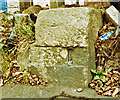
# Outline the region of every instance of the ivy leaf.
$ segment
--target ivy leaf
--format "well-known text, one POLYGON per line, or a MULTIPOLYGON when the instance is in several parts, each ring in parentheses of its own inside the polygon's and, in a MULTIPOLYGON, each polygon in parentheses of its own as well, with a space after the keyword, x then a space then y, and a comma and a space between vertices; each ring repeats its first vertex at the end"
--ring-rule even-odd
POLYGON ((111 71, 113 69, 107 69, 106 72, 107 73, 111 71))
POLYGON ((110 65, 106 65, 107 68, 111 66, 110 65))
POLYGON ((28 82, 28 77, 26 76, 24 76, 23 79, 25 82, 28 82))
POLYGON ((10 75, 7 80, 10 80, 11 79, 10 75))
POLYGON ((100 79, 104 78, 103 77, 103 75, 100 75, 100 79))
POLYGON ((97 74, 96 70, 92 69, 91 68, 91 72, 97 74))
POLYGON ((103 87, 103 84, 101 84, 100 87, 103 87))
POLYGON ((100 78, 104 83, 105 81, 105 76, 101 75, 100 74, 100 78))
POLYGON ((99 79, 99 75, 97 75, 94 77, 94 81, 95 80, 99 79))
POLYGON ((97 74, 100 75, 101 71, 99 70, 97 70, 97 74))

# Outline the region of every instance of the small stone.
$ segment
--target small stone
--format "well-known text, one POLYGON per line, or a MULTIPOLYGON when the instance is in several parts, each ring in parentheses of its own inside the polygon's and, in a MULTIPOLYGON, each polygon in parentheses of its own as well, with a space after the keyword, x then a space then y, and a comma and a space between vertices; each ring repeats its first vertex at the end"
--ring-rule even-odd
POLYGON ((24 73, 21 71, 22 72, 17 71, 16 72, 11 74, 14 76, 16 76, 24 73))
POLYGON ((17 64, 17 61, 15 60, 14 61, 10 61, 12 62, 10 63, 17 64))
POLYGON ((68 63, 69 66, 73 64, 72 63, 74 62, 70 61, 68 63))
POLYGON ((37 78, 37 76, 36 75, 32 75, 32 78, 37 78))
POLYGON ((3 79, 0 79, 0 87, 3 86, 3 79))
POLYGON ((83 90, 84 89, 81 88, 77 89, 77 92, 82 92, 83 90))
POLYGON ((112 94, 112 95, 114 98, 116 94, 117 95, 119 91, 118 87, 117 89, 116 87, 112 94))
POLYGON ((68 53, 67 49, 63 49, 60 53, 60 55, 64 58, 66 58, 68 54, 68 53))

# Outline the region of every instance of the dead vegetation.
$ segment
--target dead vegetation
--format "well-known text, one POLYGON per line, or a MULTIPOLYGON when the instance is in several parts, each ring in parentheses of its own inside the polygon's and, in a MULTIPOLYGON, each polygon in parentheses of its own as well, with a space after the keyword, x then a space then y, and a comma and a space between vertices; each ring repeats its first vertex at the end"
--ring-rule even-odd
POLYGON ((2 86, 6 83, 8 82, 13 83, 18 83, 29 84, 33 86, 36 85, 41 85, 46 86, 47 84, 47 82, 45 82, 41 79, 35 75, 33 75, 27 70, 26 69, 22 70, 20 69, 20 65, 18 65, 16 60, 19 53, 22 53, 24 55, 29 48, 29 44, 33 43, 35 40, 35 34, 34 23, 27 17, 22 17, 17 21, 14 20, 15 15, 8 15, 7 17, 5 13, 2 13, 2 17, 1 19, 2 25, 1 29, 2 35, 1 43, 3 44, 2 51, 2 78, 0 80, 0 86, 2 86), (6 34, 10 33, 9 34, 9 35, 6 34), (15 23, 15 27, 14 25, 15 23))
MULTIPOLYGON (((96 61, 97 69, 95 70, 92 69, 91 72, 94 73, 94 77, 90 84, 89 83, 89 87, 95 89, 98 94, 105 96, 107 96, 120 97, 120 93, 119 95, 120 89, 120 70, 119 59, 117 53, 117 49, 120 41, 119 38, 120 34, 116 35, 117 34, 113 34, 113 35, 104 41, 105 40, 101 41, 100 39, 97 40, 95 44, 96 54, 96 61)), ((111 30, 115 31, 116 29, 113 25, 112 27, 112 23, 108 22, 110 23, 104 24, 104 25, 100 31, 99 32, 99 36, 103 35, 104 34, 108 31, 112 31, 111 30)))

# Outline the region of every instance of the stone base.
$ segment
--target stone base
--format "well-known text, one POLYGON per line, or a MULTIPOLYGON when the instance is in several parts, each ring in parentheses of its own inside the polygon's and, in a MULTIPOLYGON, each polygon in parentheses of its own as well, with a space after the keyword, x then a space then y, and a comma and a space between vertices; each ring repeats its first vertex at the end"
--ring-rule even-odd
MULTIPOLYGON (((63 90, 66 94, 71 96, 74 97, 73 99, 71 98, 68 99, 71 100, 76 100, 75 98, 79 98, 78 100, 85 100, 83 99, 79 99, 82 98, 95 98, 97 99, 89 99, 92 100, 98 100, 97 98, 99 98, 99 100, 104 100, 103 98, 107 98, 107 100, 114 100, 115 98, 104 96, 102 96, 98 95, 94 89, 87 88, 83 88, 83 91, 82 92, 78 92, 75 90, 79 88, 71 88, 65 87, 61 85, 53 84, 48 84, 48 86, 34 86, 24 85, 16 84, 18 85, 11 84, 7 85, 6 83, 6 86, 0 88, 0 91, 2 91, 0 98, 4 99, 2 100, 10 99, 10 98, 14 100, 14 98, 17 99, 17 98, 21 99, 28 98, 30 100, 34 98, 38 98, 39 100, 43 100, 43 99, 47 100, 51 100, 50 98, 60 95, 61 95, 61 94, 63 90)), ((119 100, 119 98, 116 98, 116 100, 119 100)), ((66 100, 65 98, 62 100, 66 100)), ((59 100, 61 100, 60 97, 59 100)))
POLYGON ((60 85, 69 87, 74 88, 84 87, 88 87, 88 83, 89 83, 92 76, 91 76, 89 71, 87 67, 86 69, 86 66, 56 66, 52 67, 49 67, 47 70, 47 79, 49 80, 48 82, 54 83, 60 85))
POLYGON ((53 83, 57 83, 72 87, 79 87, 79 86, 83 87, 87 87, 89 82, 90 82, 91 78, 92 77, 90 73, 90 69, 94 67, 93 66, 89 66, 90 64, 89 58, 90 58, 89 52, 88 48, 82 48, 78 47, 74 48, 70 48, 54 47, 37 47, 34 45, 32 45, 30 51, 31 56, 30 57, 30 62, 31 62, 29 70, 30 69, 34 75, 35 74, 36 74, 41 77, 45 80, 46 80, 53 83))

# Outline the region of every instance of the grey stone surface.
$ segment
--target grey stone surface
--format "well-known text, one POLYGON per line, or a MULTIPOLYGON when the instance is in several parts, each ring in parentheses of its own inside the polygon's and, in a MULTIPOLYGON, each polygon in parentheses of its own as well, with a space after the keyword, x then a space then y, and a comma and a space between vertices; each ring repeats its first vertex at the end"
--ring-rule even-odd
MULTIPOLYGON (((66 48, 58 47, 37 47, 31 46, 30 51, 31 56, 30 57, 30 62, 31 62, 29 66, 31 67, 29 68, 30 70, 31 68, 32 67, 37 68, 38 71, 40 76, 42 75, 43 78, 48 79, 47 72, 47 68, 50 67, 54 66, 55 65, 67 65, 68 61, 68 50, 66 48)), ((38 73, 33 73, 36 74, 38 73)))
POLYGON ((68 59, 74 63, 71 65, 78 66, 87 66, 85 67, 89 66, 89 52, 88 48, 74 48, 71 50, 69 50, 69 54, 70 54, 69 58, 71 59, 68 59))
POLYGON ((74 8, 66 8, 52 9, 44 11, 41 11, 38 16, 37 21, 35 26, 36 30, 36 35, 35 33, 36 40, 36 44, 42 46, 53 46, 68 47, 72 46, 73 47, 77 47, 75 46, 82 47, 87 47, 90 42, 89 41, 89 36, 87 35, 91 35, 94 40, 96 40, 98 34, 97 33, 99 29, 102 25, 102 19, 101 14, 99 11, 92 8, 82 7, 78 7, 74 8))
POLYGON ((28 69, 29 63, 29 51, 28 50, 24 53, 26 54, 19 53, 19 55, 17 57, 17 62, 21 67, 20 68, 21 70, 26 69, 28 69))
POLYGON ((68 50, 66 48, 58 47, 31 47, 30 49, 31 57, 30 58, 31 62, 37 62, 41 63, 42 66, 42 64, 48 66, 52 66, 56 64, 61 65, 67 64, 68 60, 68 50))
POLYGON ((30 58, 31 64, 30 62, 29 68, 34 74, 38 74, 38 76, 40 76, 45 80, 56 83, 60 83, 60 85, 72 87, 76 87, 80 86, 83 87, 87 87, 91 79, 90 69, 93 68, 95 69, 95 52, 94 43, 98 35, 98 31, 102 25, 102 19, 101 14, 99 11, 92 8, 83 7, 80 7, 76 8, 52 9, 50 10, 42 11, 39 13, 37 21, 35 27, 36 31, 35 38, 36 36, 36 41, 34 44, 30 45, 30 58), (33 72, 32 68, 33 69, 39 70, 33 72))
POLYGON ((30 57, 31 64, 29 65, 30 67, 29 69, 31 70, 33 74, 36 74, 41 77, 42 74, 42 78, 45 80, 61 83, 62 81, 65 85, 69 86, 68 85, 72 87, 77 86, 87 87, 89 82, 90 82, 92 75, 91 77, 90 70, 91 68, 95 67, 94 62, 91 63, 94 65, 90 66, 89 67, 90 62, 89 61, 89 52, 88 48, 78 48, 70 49, 59 47, 37 47, 31 46, 30 51, 31 56, 30 57), (77 80, 80 80, 80 84, 79 84, 77 80), (68 78, 71 78, 70 83, 68 78), (72 62, 70 65, 69 62, 72 61, 72 62), (33 70, 37 69, 36 70, 36 71, 33 70), (70 84, 67 84, 68 83, 70 84))
MULTIPOLYGON (((60 85, 54 84, 50 84, 46 87, 47 86, 34 86, 24 85, 16 84, 18 85, 12 84, 6 84, 6 85, 0 88, 0 91, 2 88, 2 98, 10 98, 8 99, 15 98, 34 98, 32 99, 37 98, 41 99, 39 100, 47 98, 49 99, 53 97, 61 94, 63 90, 66 94, 67 94, 71 96, 78 97, 78 98, 82 97, 89 98, 101 98, 101 100, 103 99, 104 100, 103 98, 109 98, 106 100, 110 99, 111 100, 110 97, 97 95, 97 92, 96 94, 95 90, 88 88, 83 88, 83 91, 81 92, 75 92, 77 91, 75 90, 79 88, 74 88, 66 87, 60 85)), ((119 98, 116 98, 116 100, 119 100, 119 98)))
POLYGON ((88 87, 88 83, 91 82, 88 80, 92 78, 91 77, 89 71, 86 66, 55 66, 47 68, 47 80, 50 80, 47 82, 52 82, 58 84, 62 86, 66 86, 72 88, 77 88, 81 87, 83 88, 88 87))
POLYGON ((106 20, 111 21, 116 27, 116 25, 120 25, 119 20, 120 22, 120 14, 118 10, 112 5, 113 6, 111 6, 107 9, 105 15, 106 13, 106 20))

